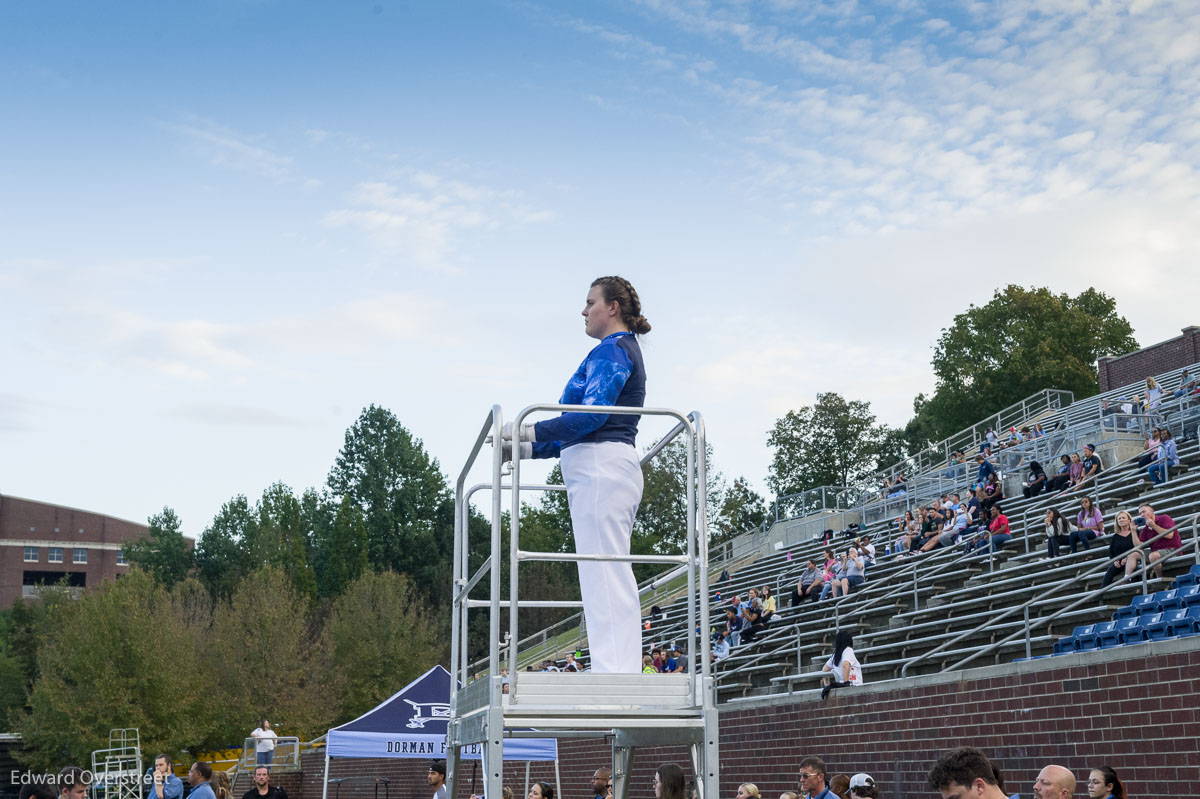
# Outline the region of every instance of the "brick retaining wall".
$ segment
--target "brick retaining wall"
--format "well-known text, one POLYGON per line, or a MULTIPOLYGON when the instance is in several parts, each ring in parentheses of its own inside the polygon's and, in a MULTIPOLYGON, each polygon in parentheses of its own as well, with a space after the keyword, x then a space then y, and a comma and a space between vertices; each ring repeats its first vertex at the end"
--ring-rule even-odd
MULTIPOLYGON (((1130 796, 1200 796, 1200 637, 1133 647, 889 682, 833 693, 826 704, 812 691, 789 699, 728 704, 721 709, 721 796, 733 796, 740 781, 754 782, 766 799, 795 788, 798 760, 812 753, 824 758, 831 773, 866 771, 875 777, 885 799, 935 795, 924 787, 924 775, 940 752, 964 743, 979 746, 1004 770, 1009 792, 1028 797, 1038 770, 1055 762, 1072 769, 1083 782, 1090 766, 1108 763, 1126 780, 1130 796)), ((560 742, 561 799, 589 799, 590 774, 610 759, 610 748, 603 740, 560 742)), ((430 799, 425 780, 429 762, 415 761, 336 761, 330 775, 385 774, 393 778, 391 799, 430 799)), ((686 749, 674 747, 639 750, 632 777, 632 799, 652 799, 652 770, 664 762, 678 762, 691 777, 686 749)), ((305 757, 305 779, 301 799, 320 799, 321 756, 305 757)), ((506 783, 523 799, 524 764, 506 764, 506 783)), ((532 778, 553 781, 551 764, 533 764, 532 778)), ((358 788, 343 799, 372 799, 373 794, 358 788)))
POLYGON ((1132 383, 1144 381, 1147 377, 1179 369, 1200 361, 1200 327, 1190 326, 1182 330, 1182 335, 1116 358, 1102 357, 1097 362, 1099 387, 1102 393, 1132 383))

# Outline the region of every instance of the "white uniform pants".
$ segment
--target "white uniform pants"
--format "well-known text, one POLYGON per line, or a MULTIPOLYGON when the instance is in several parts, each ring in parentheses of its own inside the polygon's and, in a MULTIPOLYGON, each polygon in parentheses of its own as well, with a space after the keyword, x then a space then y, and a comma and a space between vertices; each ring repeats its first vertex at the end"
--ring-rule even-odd
MULTIPOLYGON (((563 449, 560 456, 563 476, 567 491, 577 553, 629 555, 633 523, 643 493, 643 477, 635 447, 619 442, 578 443, 563 449)), ((579 562, 578 566, 592 669, 595 673, 640 673, 642 667, 640 602, 631 563, 625 562, 579 562)))

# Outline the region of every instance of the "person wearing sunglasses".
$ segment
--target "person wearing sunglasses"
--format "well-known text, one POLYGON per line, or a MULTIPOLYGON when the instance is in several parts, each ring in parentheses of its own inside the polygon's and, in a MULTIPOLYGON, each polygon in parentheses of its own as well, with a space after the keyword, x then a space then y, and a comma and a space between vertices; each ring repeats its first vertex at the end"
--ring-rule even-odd
POLYGON ((822 758, 810 756, 804 758, 800 764, 799 775, 801 799, 837 799, 836 795, 826 786, 826 768, 822 758))

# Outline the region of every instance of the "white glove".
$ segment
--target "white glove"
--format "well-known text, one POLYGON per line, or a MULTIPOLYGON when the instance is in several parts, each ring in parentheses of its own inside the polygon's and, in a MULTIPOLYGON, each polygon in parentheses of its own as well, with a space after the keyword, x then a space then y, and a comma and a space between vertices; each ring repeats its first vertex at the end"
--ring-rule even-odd
MULTIPOLYGON (((511 462, 513 459, 513 449, 511 439, 501 441, 501 458, 502 462, 511 462)), ((519 446, 518 451, 518 455, 520 459, 531 459, 533 454, 532 443, 527 441, 522 441, 519 446)))
MULTIPOLYGON (((521 424, 520 437, 522 442, 531 442, 536 441, 535 429, 533 424, 521 424)), ((510 441, 513 437, 513 422, 507 422, 502 426, 501 437, 502 441, 510 441)))

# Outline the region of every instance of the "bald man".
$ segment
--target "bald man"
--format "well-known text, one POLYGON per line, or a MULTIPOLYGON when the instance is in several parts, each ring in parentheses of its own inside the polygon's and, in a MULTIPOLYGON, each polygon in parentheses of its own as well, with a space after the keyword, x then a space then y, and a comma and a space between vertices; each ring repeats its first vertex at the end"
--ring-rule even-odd
POLYGON ((1072 772, 1064 767, 1057 765, 1049 765, 1041 770, 1034 784, 1033 789, 1034 796, 1038 799, 1070 799, 1075 792, 1076 780, 1072 772))

